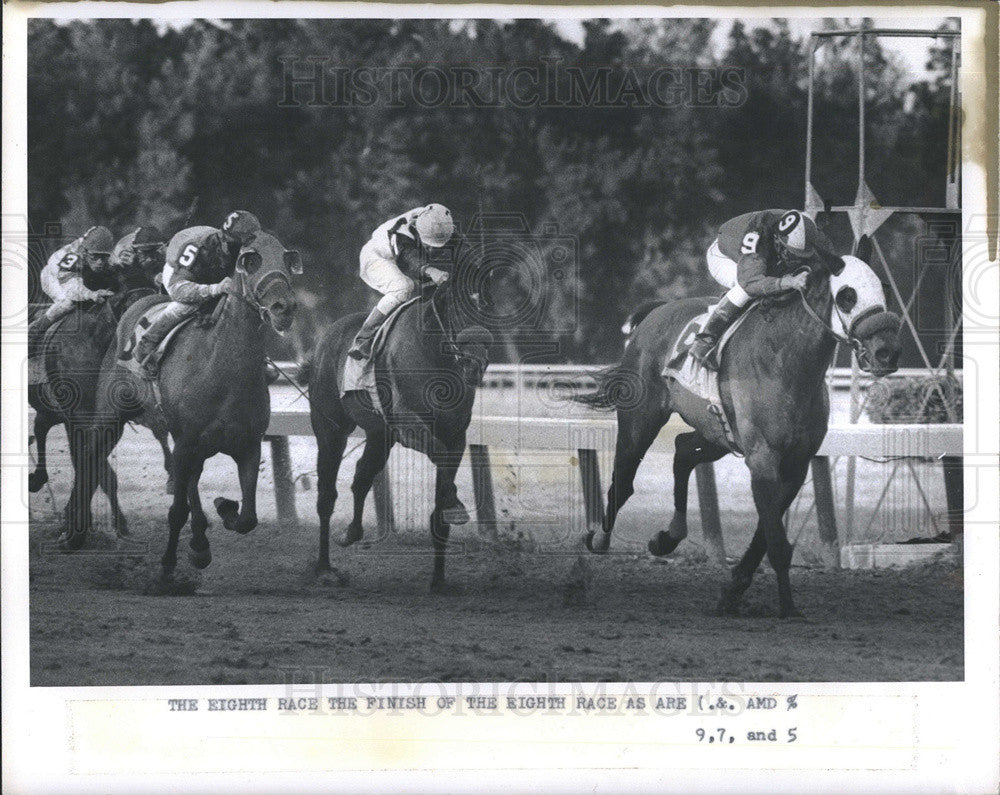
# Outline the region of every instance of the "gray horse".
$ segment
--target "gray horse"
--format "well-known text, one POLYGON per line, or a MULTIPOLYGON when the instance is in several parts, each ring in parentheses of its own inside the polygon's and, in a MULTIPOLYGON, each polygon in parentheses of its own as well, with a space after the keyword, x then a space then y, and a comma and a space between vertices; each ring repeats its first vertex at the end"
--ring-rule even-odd
MULTIPOLYGON (((810 461, 819 449, 827 431, 830 407, 825 375, 832 362, 838 338, 854 347, 861 368, 879 377, 895 371, 899 353, 900 317, 886 310, 882 286, 867 264, 852 256, 815 262, 803 293, 792 293, 776 306, 752 310, 723 351, 718 381, 723 407, 738 436, 750 473, 758 523, 750 546, 732 573, 732 581, 724 587, 718 609, 721 614, 737 614, 740 600, 765 554, 776 573, 781 617, 796 615, 789 578, 792 551, 782 519, 804 482, 810 461)), ((676 436, 673 466, 675 513, 667 531, 658 532, 648 545, 653 555, 668 555, 687 534, 686 510, 690 474, 698 464, 715 461, 731 451, 717 420, 673 380, 660 376, 673 345, 695 316, 702 314, 716 298, 690 298, 655 307, 634 327, 622 363, 601 373, 597 391, 573 399, 599 409, 617 408, 618 430, 613 474, 601 534, 589 533, 586 543, 593 553, 606 553, 617 514, 633 491, 633 481, 641 460, 672 412, 677 411, 694 430, 676 436)))
MULTIPOLYGON (((206 568, 212 560, 206 531, 209 524, 201 505, 198 484, 205 460, 221 452, 232 457, 237 464, 243 504, 217 497, 214 504, 226 528, 245 535, 257 525, 256 494, 262 439, 270 421, 270 399, 265 377, 265 331, 268 324, 281 333, 290 327, 297 304, 290 282, 290 274, 301 271, 297 252, 287 251, 275 236, 261 232, 239 253, 234 290, 220 299, 213 325, 195 321, 178 332, 160 367, 160 404, 175 443, 173 452, 174 498, 168 514, 169 540, 162 562, 164 578, 169 579, 175 567, 179 535, 190 514, 192 520, 191 561, 198 568, 206 568)), ((115 350, 109 353, 102 371, 97 421, 92 429, 90 458, 103 466, 120 437, 124 422, 157 401, 151 384, 118 364, 115 350)), ((124 315, 117 331, 121 348, 138 319, 151 305, 166 299, 158 295, 137 303, 124 315)), ((75 486, 85 494, 93 494, 93 479, 78 479, 75 486)), ((70 548, 81 545, 74 534, 67 540, 70 548)))

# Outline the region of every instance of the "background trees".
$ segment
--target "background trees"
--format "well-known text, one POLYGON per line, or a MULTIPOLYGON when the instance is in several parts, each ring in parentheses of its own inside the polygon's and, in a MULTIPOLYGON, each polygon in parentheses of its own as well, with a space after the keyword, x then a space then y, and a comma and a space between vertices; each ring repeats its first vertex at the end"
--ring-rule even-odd
MULTIPOLYGON (((368 306, 373 296, 357 277, 357 252, 373 228, 391 214, 431 200, 448 204, 464 226, 480 213, 520 213, 534 231, 553 225, 577 241, 578 276, 555 285, 546 328, 559 347, 555 360, 608 361, 620 352, 620 320, 641 300, 710 290, 702 258, 718 224, 734 214, 767 206, 801 206, 808 37, 795 36, 780 19, 751 28, 739 21, 722 30, 706 20, 588 20, 581 44, 568 42, 546 21, 436 20, 232 20, 161 27, 149 21, 107 20, 61 24, 35 19, 29 29, 29 221, 35 232, 60 221, 67 235, 99 222, 122 234, 130 225, 152 221, 171 234, 186 223, 216 224, 234 206, 251 209, 306 259, 303 296, 318 322, 368 306), (689 96, 665 108, 625 101, 619 106, 556 107, 505 101, 485 107, 417 104, 405 90, 396 103, 380 88, 372 102, 287 106, 284 58, 296 57, 303 72, 309 56, 326 59, 326 67, 404 67, 539 68, 547 59, 591 77, 602 72, 614 87, 658 67, 736 68, 744 90, 733 103, 701 103, 689 96)), ((872 187, 883 202, 941 203, 947 117, 947 54, 932 51, 929 70, 917 80, 884 52, 873 47, 869 61, 872 187)), ((831 45, 816 62, 821 94, 817 102, 815 183, 825 199, 853 201, 856 109, 853 68, 843 50, 831 45)), ((512 278, 497 287, 511 294, 526 288, 512 278)), ((555 79, 563 93, 572 89, 564 67, 555 79)), ((512 334, 506 355, 519 356, 518 340, 512 334)))

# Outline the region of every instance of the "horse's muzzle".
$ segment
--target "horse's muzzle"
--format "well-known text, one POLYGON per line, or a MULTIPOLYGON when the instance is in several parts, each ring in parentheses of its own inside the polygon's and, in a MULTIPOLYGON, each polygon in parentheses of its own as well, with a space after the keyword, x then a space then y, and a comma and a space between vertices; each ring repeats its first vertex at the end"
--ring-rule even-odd
POLYGON ((279 298, 271 302, 264 308, 268 321, 275 331, 281 333, 286 331, 291 327, 297 306, 297 302, 294 298, 284 299, 279 298))
POLYGON ((882 312, 860 323, 856 329, 852 329, 858 363, 861 369, 877 377, 889 375, 897 370, 901 347, 898 339, 902 320, 893 312, 882 312))

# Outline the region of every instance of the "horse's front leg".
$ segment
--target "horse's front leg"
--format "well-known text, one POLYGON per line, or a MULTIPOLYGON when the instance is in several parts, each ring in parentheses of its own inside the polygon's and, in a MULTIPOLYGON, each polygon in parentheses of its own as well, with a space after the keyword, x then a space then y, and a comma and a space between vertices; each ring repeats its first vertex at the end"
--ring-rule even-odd
POLYGON ((719 607, 725 612, 736 612, 740 595, 746 590, 765 552, 777 578, 780 618, 793 617, 802 615, 795 607, 791 589, 789 571, 794 548, 788 541, 783 519, 785 512, 793 501, 804 481, 808 469, 809 457, 781 458, 777 452, 769 451, 763 454, 748 457, 753 495, 759 518, 758 526, 747 552, 733 571, 732 583, 723 590, 723 599, 719 607))
POLYGON ((202 507, 199 491, 199 481, 203 470, 204 458, 197 457, 192 463, 187 488, 187 499, 191 514, 192 536, 189 544, 190 548, 189 559, 193 566, 199 569, 203 569, 210 565, 212 558, 210 547, 206 532, 209 525, 208 519, 202 507))
POLYGON ((60 418, 54 414, 43 409, 36 410, 33 426, 33 434, 35 442, 37 459, 34 471, 29 474, 28 487, 30 493, 37 493, 48 481, 46 447, 48 433, 50 429, 61 422, 60 418))
POLYGON ((360 540, 363 535, 363 516, 365 501, 377 474, 384 468, 394 442, 385 429, 367 432, 363 453, 356 466, 354 478, 351 487, 354 500, 353 518, 342 538, 337 539, 338 545, 346 547, 360 540))
MULTIPOLYGON (((237 506, 233 501, 221 497, 215 499, 215 506, 226 528, 241 534, 247 534, 258 525, 256 509, 256 494, 261 454, 261 439, 257 438, 247 450, 235 458, 237 465, 241 491, 242 503, 237 514, 237 506)), ((179 482, 174 486, 180 488, 179 482)))
POLYGON ((100 466, 107 465, 99 461, 100 445, 95 443, 99 429, 80 427, 68 422, 67 431, 71 459, 74 470, 74 483, 65 511, 65 524, 59 540, 60 547, 65 550, 76 550, 82 547, 92 525, 91 500, 98 486, 100 466))
POLYGON ((436 468, 435 506, 430 518, 430 526, 434 551, 434 565, 430 591, 443 594, 446 590, 444 569, 446 550, 451 524, 461 525, 469 522, 469 515, 465 507, 458 498, 455 477, 464 453, 465 439, 463 435, 447 440, 435 439, 430 456, 436 468))

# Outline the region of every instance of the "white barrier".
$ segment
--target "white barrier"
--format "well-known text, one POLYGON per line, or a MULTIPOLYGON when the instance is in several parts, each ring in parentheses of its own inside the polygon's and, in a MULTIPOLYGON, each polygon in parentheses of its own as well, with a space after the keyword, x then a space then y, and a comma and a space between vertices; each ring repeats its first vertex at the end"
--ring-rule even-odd
MULTIPOLYGON (((492 528, 496 521, 489 448, 493 447, 510 453, 529 452, 564 452, 577 457, 587 524, 592 531, 601 527, 604 501, 595 440, 602 439, 609 448, 616 438, 617 422, 611 418, 552 418, 481 416, 472 417, 467 436, 478 522, 492 528)), ((840 456, 859 456, 878 460, 911 457, 943 461, 949 515, 960 517, 963 504, 961 458, 963 451, 963 426, 956 424, 839 425, 832 425, 811 465, 819 531, 829 566, 839 567, 841 557, 829 460, 840 456)), ((294 490, 286 437, 313 434, 307 410, 273 410, 268 434, 273 450, 272 463, 280 522, 295 523, 294 490)), ((704 536, 716 560, 725 561, 713 464, 700 464, 695 472, 704 536)), ((389 532, 392 519, 390 485, 383 471, 376 482, 376 507, 381 506, 378 518, 382 532, 389 532)), ((672 454, 674 437, 690 428, 676 419, 664 426, 649 451, 672 454)))

